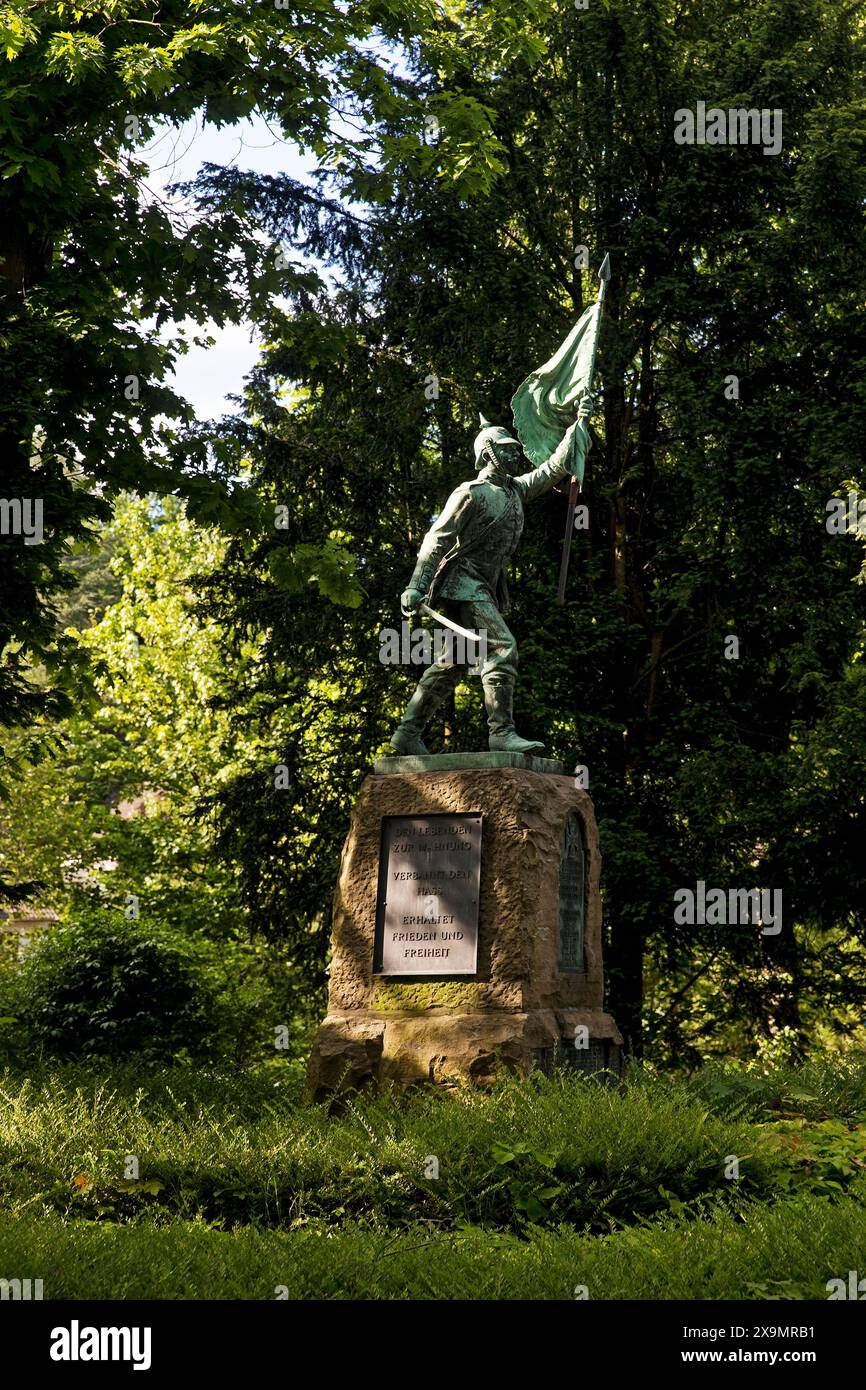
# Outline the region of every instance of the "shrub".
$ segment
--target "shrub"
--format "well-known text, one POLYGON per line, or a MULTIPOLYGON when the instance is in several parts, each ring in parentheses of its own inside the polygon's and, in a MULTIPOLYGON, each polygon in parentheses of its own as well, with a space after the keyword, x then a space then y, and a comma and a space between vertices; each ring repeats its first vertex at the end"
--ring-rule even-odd
POLYGON ((159 935, 108 910, 95 909, 82 914, 44 934, 24 960, 18 984, 19 1017, 31 1031, 34 1041, 48 1051, 73 1056, 100 1054, 115 1056, 135 1054, 165 1058, 185 1052, 195 1055, 209 1045, 212 995, 186 954, 159 935))
POLYGON ((773 1117, 802 1115, 808 1119, 818 1121, 830 1117, 851 1119, 866 1118, 866 1052, 852 1047, 844 1051, 819 1051, 800 1065, 780 1064, 762 1070, 717 1062, 710 1063, 682 1083, 690 1094, 709 1106, 715 1114, 762 1120, 773 1117))

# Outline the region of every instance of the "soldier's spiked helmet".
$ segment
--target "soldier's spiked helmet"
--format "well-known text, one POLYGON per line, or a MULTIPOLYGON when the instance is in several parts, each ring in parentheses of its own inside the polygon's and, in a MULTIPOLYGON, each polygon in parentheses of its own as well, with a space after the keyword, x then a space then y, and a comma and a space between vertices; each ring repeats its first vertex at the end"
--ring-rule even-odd
POLYGON ((512 436, 504 427, 493 425, 481 414, 479 414, 479 421, 482 427, 476 436, 474 443, 474 455, 477 467, 482 453, 487 444, 508 443, 515 444, 520 447, 519 441, 512 436))

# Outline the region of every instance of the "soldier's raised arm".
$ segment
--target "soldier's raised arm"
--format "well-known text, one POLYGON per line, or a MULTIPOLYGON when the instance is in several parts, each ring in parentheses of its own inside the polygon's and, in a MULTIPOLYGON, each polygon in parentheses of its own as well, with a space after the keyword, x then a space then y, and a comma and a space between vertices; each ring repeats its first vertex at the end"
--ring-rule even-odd
POLYGON ((519 492, 524 502, 530 501, 552 489, 559 481, 569 473, 569 463, 572 438, 575 442, 575 447, 585 457, 591 441, 583 418, 579 418, 569 427, 560 443, 544 464, 524 474, 519 475, 513 479, 513 485, 519 492))

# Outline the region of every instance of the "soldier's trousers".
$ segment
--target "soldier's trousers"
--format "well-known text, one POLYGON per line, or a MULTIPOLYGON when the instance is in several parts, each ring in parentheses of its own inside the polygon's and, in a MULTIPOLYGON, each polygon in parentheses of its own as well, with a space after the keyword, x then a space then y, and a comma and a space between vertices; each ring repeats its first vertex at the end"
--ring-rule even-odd
MULTIPOLYGON (((440 605, 444 614, 463 627, 486 635, 486 656, 481 665, 482 683, 490 676, 498 682, 513 683, 517 674, 518 664, 517 643, 498 607, 489 600, 446 601, 440 605)), ((456 662, 453 642, 441 658, 426 669, 418 682, 418 689, 441 698, 460 683, 467 671, 467 662, 456 662)))

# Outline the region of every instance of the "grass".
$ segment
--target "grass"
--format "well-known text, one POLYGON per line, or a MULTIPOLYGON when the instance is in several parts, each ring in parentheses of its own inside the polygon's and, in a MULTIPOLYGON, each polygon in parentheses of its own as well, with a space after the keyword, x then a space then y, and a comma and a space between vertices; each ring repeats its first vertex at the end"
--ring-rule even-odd
POLYGON ((623 1092, 567 1076, 528 1084, 507 1080, 490 1095, 425 1090, 408 1098, 374 1094, 351 1102, 340 1116, 329 1115, 327 1107, 300 1105, 293 1085, 282 1088, 279 1075, 201 1078, 184 1092, 173 1074, 155 1075, 148 1089, 104 1080, 78 1068, 57 1068, 39 1077, 0 1078, 0 1203, 10 1211, 55 1211, 69 1217, 132 1219, 143 1214, 196 1218, 228 1227, 252 1222, 273 1229, 311 1220, 363 1220, 380 1227, 398 1227, 420 1221, 447 1229, 468 1223, 516 1232, 527 1222, 552 1225, 562 1222, 598 1232, 689 1203, 772 1194, 785 1157, 757 1144, 755 1129, 743 1120, 718 1118, 681 1088, 647 1078, 623 1092), (740 1157, 739 1183, 725 1179, 726 1162, 731 1154, 740 1157), (138 1173, 127 1165, 127 1155, 137 1159, 138 1173))
POLYGON ((350 1224, 341 1229, 317 1226, 284 1233, 249 1227, 232 1232, 215 1231, 202 1224, 177 1221, 168 1226, 65 1223, 58 1215, 19 1222, 0 1215, 0 1267, 8 1277, 43 1278, 46 1299, 273 1299, 281 1295, 294 1299, 517 1299, 572 1300, 585 1290, 589 1299, 827 1299, 827 1281, 861 1265, 866 1241, 866 1207, 848 1198, 835 1205, 809 1196, 768 1207, 756 1203, 745 1220, 723 1213, 700 1223, 668 1217, 651 1227, 631 1227, 603 1237, 582 1236, 570 1228, 535 1231, 531 1240, 472 1227, 440 1234, 423 1231, 388 1233, 350 1224))
POLYGON ((47 1297, 272 1298, 280 1285, 294 1298, 573 1298, 575 1285, 586 1285, 590 1298, 827 1298, 826 1282, 862 1264, 866 1224, 866 1060, 855 1058, 762 1076, 715 1067, 684 1081, 636 1071, 619 1091, 573 1075, 502 1082, 489 1094, 421 1089, 405 1097, 373 1093, 352 1099, 339 1114, 303 1101, 299 1074, 285 1061, 245 1073, 48 1063, 0 1074, 0 1276, 44 1279, 47 1297), (737 1156, 739 1179, 725 1176, 737 1156))

